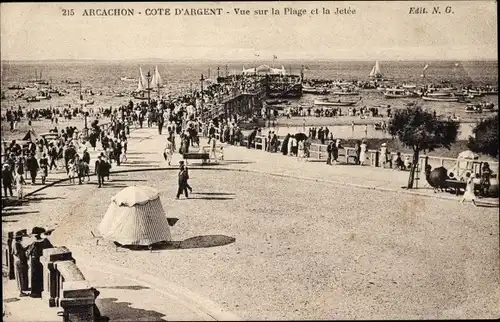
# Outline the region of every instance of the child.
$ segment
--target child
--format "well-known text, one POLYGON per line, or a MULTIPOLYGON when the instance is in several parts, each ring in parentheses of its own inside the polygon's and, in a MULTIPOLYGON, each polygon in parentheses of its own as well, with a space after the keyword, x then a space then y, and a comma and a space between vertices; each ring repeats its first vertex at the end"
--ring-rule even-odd
POLYGON ((471 201, 476 207, 475 198, 474 188, 475 184, 470 172, 467 172, 466 175, 466 188, 463 197, 460 202, 463 203, 465 202, 463 201, 471 201))
POLYGON ((220 160, 223 161, 224 159, 224 151, 222 145, 220 148, 220 160))
POLYGON ((409 168, 411 165, 410 157, 407 154, 405 157, 404 163, 404 167, 405 169, 409 169, 409 168))
POLYGON ((17 175, 16 178, 16 188, 17 192, 18 200, 22 200, 24 196, 23 189, 23 181, 22 175, 17 175))
POLYGON ((399 152, 397 152, 396 159, 394 161, 395 166, 394 169, 403 170, 404 170, 404 163, 401 157, 401 153, 399 152))
POLYGON ((41 176, 42 184, 45 184, 45 181, 48 174, 48 160, 45 153, 43 153, 43 155, 39 162, 41 171, 41 176))
POLYGON ((75 183, 75 178, 77 175, 77 162, 76 164, 75 160, 71 160, 68 162, 68 166, 69 170, 68 175, 70 183, 75 183))

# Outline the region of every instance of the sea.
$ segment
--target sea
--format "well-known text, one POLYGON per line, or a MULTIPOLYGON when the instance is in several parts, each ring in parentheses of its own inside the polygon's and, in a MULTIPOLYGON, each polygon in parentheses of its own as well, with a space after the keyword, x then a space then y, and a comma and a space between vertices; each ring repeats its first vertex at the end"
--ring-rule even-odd
MULTIPOLYGON (((122 81, 120 77, 138 78, 140 66, 144 73, 151 72, 157 67, 165 85, 161 90, 162 95, 168 94, 175 96, 191 88, 197 88, 201 86, 200 78, 215 80, 217 76, 239 73, 242 69, 266 65, 277 68, 283 67, 291 74, 299 74, 303 65, 305 79, 316 79, 349 81, 354 80, 368 80, 368 75, 375 61, 314 61, 302 60, 268 62, 264 61, 177 61, 153 60, 112 61, 72 60, 53 60, 49 61, 1 61, 1 88, 6 98, 1 101, 2 114, 7 108, 20 106, 30 108, 62 107, 69 104, 78 104, 80 90, 79 85, 69 85, 63 81, 81 81, 83 90, 91 90, 96 95, 83 97, 95 101, 94 106, 113 107, 123 105, 133 98, 128 94, 137 88, 137 81, 122 81), (52 99, 39 102, 28 103, 23 99, 14 99, 15 91, 6 89, 13 84, 27 85, 27 80, 41 78, 49 81, 52 87, 68 90, 71 94, 61 97, 54 93, 52 99), (119 93, 126 93, 125 97, 115 97, 119 93)), ((418 85, 429 84, 446 84, 459 87, 466 86, 474 87, 488 85, 498 86, 498 61, 379 61, 381 71, 396 84, 410 83, 418 85), (425 78, 421 77, 425 65, 430 65, 425 72, 425 78)), ((370 107, 389 103, 393 109, 402 107, 409 102, 415 102, 424 107, 433 110, 440 114, 459 116, 463 119, 471 117, 464 112, 464 104, 457 103, 427 102, 417 99, 385 99, 382 94, 376 91, 362 91, 360 104, 370 107)), ((305 94, 302 98, 290 101, 291 106, 298 105, 311 105, 318 96, 305 94)), ((498 95, 481 97, 474 100, 494 103, 498 108, 498 95)), ((337 127, 338 131, 346 135, 358 137, 358 133, 353 133, 350 126, 337 127)), ((460 135, 466 137, 470 134, 471 125, 460 135)), ((373 130, 372 136, 379 137, 386 134, 373 130)), ((364 129, 359 132, 359 136, 365 136, 364 129)), ((479 117, 487 117, 483 112, 479 117)))

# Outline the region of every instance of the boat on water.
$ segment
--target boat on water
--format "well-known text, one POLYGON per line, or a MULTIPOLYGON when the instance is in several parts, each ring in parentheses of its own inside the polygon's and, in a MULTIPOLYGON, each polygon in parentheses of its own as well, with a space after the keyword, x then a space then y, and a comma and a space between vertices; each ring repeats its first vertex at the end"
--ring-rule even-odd
POLYGON ((33 102, 40 102, 40 98, 39 100, 36 96, 31 96, 33 97, 27 97, 26 100, 28 103, 33 102))
POLYGON ((404 84, 401 86, 405 89, 416 89, 417 86, 414 84, 404 84))
POLYGON ((454 95, 442 96, 429 96, 425 95, 421 98, 426 101, 443 102, 459 102, 459 97, 453 96, 454 95))
POLYGON ((314 87, 308 86, 303 85, 302 90, 303 93, 310 94, 321 95, 325 95, 329 93, 329 90, 325 88, 314 87))
POLYGON ((387 78, 386 78, 384 74, 381 71, 380 66, 378 61, 378 59, 370 72, 368 77, 371 79, 374 79, 380 81, 390 81, 393 79, 387 78))
POLYGON ((416 96, 416 94, 410 91, 403 89, 388 89, 381 94, 383 94, 385 98, 389 99, 406 98, 411 98, 416 96))
POLYGON ((40 91, 36 96, 37 99, 40 100, 44 100, 51 99, 51 97, 49 93, 47 92, 49 91, 40 91))
POLYGON ((80 100, 76 103, 83 106, 92 105, 95 103, 94 100, 80 100))
POLYGON ((12 85, 14 86, 9 86, 8 89, 11 90, 23 90, 26 88, 19 85, 12 85))
POLYGON ((495 112, 494 105, 495 107, 494 103, 491 103, 482 102, 478 103, 470 103, 466 105, 465 110, 466 113, 474 113, 491 112, 495 112))
POLYGON ((354 105, 359 101, 343 101, 339 100, 337 101, 333 101, 325 99, 326 100, 314 100, 314 105, 317 106, 350 106, 354 105))
POLYGON ((129 77, 125 76, 126 77, 121 77, 120 80, 123 81, 136 81, 136 79, 134 78, 129 77))
POLYGON ((135 91, 131 92, 134 99, 145 100, 150 99, 150 93, 152 89, 157 88, 158 96, 160 96, 160 89, 162 86, 162 82, 161 77, 158 71, 158 68, 156 67, 152 77, 151 81, 148 82, 144 75, 141 67, 138 68, 140 73, 138 81, 138 85, 135 91))
POLYGON ((360 95, 360 93, 355 91, 335 91, 331 92, 331 95, 342 96, 349 96, 360 95))
POLYGON ((275 99, 273 100, 267 100, 264 102, 268 105, 272 105, 287 104, 288 102, 288 100, 279 99, 275 99))

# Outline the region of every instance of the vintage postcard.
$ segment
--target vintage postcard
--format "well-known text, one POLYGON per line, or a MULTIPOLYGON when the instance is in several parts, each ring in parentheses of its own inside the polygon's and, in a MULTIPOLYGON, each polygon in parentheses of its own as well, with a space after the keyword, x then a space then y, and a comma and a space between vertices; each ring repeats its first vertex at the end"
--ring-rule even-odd
POLYGON ((500 314, 498 159, 498 40, 497 1, 196 1, 188 2, 98 2, 2 3, 0 7, 3 321, 83 321, 453 319, 498 318, 500 314))

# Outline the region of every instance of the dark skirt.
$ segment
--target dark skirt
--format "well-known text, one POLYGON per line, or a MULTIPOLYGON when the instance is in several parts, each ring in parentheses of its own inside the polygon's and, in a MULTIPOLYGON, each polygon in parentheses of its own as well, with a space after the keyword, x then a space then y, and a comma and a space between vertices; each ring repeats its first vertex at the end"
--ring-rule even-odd
POLYGON ((41 296, 41 294, 43 290, 43 267, 39 259, 40 258, 32 258, 31 261, 31 295, 34 296, 41 296))
POLYGON ((29 287, 28 276, 28 265, 27 263, 23 263, 20 261, 15 261, 16 277, 18 288, 20 292, 24 292, 28 291, 29 287))

